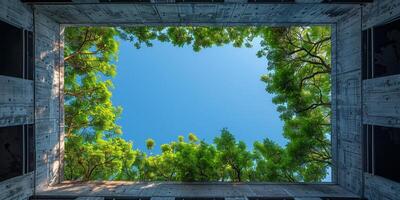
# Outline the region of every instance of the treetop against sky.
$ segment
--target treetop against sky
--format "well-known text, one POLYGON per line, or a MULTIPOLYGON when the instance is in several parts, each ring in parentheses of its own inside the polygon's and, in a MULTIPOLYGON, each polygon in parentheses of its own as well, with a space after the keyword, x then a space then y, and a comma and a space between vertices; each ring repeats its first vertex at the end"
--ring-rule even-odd
POLYGON ((67 28, 65 39, 65 88, 66 136, 65 175, 67 179, 90 180, 97 179, 191 181, 320 181, 324 178, 331 163, 331 157, 329 136, 330 132, 330 31, 329 27, 309 27, 270 28, 266 27, 140 27, 118 28, 96 27, 67 28), (253 144, 253 151, 249 151, 245 143, 236 139, 229 129, 222 129, 219 135, 210 143, 198 140, 199 136, 190 135, 188 141, 179 136, 177 141, 161 144, 161 153, 152 155, 151 151, 158 142, 149 140, 147 144, 149 155, 143 150, 134 150, 132 144, 121 137, 122 129, 117 123, 122 111, 122 107, 116 107, 112 102, 113 77, 116 73, 115 62, 118 56, 119 45, 118 38, 128 41, 138 48, 144 45, 151 46, 156 41, 170 43, 178 47, 191 46, 195 52, 209 47, 232 44, 236 47, 250 47, 255 37, 262 38, 257 56, 268 60, 267 73, 260 78, 266 85, 268 93, 274 94, 272 101, 277 107, 283 126, 282 134, 288 142, 284 147, 267 138, 253 144))

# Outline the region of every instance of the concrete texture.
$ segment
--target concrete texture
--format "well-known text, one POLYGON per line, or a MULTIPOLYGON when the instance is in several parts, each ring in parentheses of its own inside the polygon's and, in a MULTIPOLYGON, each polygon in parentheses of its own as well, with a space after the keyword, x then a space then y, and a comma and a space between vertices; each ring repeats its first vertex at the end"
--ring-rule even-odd
POLYGON ((297 197, 301 198, 306 197, 340 197, 353 198, 358 196, 334 184, 287 184, 255 183, 251 184, 241 183, 182 183, 160 182, 131 182, 109 181, 103 182, 88 182, 84 183, 74 182, 67 182, 49 187, 46 191, 41 192, 40 195, 44 195, 65 196, 95 196, 114 197, 118 196, 125 197, 154 197, 158 198, 173 197, 225 197, 231 200, 239 200, 248 197, 297 197))
POLYGON ((342 16, 357 6, 346 4, 260 4, 236 3, 205 3, 193 4, 185 3, 181 4, 161 3, 153 4, 145 3, 139 4, 74 4, 52 5, 39 5, 35 6, 39 11, 44 13, 56 21, 63 24, 86 25, 157 25, 217 25, 222 26, 231 25, 275 25, 280 26, 284 25, 305 24, 318 24, 335 23, 338 17, 342 16))
POLYGON ((297 0, 295 4, 251 4, 241 0, 230 0, 223 3, 179 3, 158 0, 142 4, 100 4, 95 0, 75 0, 71 3, 53 4, 49 3, 35 4, 24 4, 16 0, 0 0, 0 20, 35 33, 35 81, 3 76, 0 76, 0 126, 18 125, 35 123, 36 137, 36 171, 0 182, 0 199, 26 199, 33 194, 68 195, 87 197, 99 195, 127 195, 152 196, 156 199, 177 196, 187 197, 219 195, 233 199, 240 199, 247 196, 294 197, 301 199, 325 197, 330 196, 365 197, 371 199, 400 199, 400 184, 365 172, 363 168, 363 125, 380 125, 392 127, 400 127, 400 75, 390 76, 362 81, 361 46, 361 31, 392 20, 400 16, 400 0, 378 0, 364 5, 352 4, 324 4, 319 0, 297 0), (240 184, 144 183, 122 182, 62 183, 64 142, 63 79, 63 26, 80 25, 203 25, 224 26, 247 25, 264 25, 285 26, 299 24, 330 24, 332 29, 332 144, 334 185, 294 184, 240 184))

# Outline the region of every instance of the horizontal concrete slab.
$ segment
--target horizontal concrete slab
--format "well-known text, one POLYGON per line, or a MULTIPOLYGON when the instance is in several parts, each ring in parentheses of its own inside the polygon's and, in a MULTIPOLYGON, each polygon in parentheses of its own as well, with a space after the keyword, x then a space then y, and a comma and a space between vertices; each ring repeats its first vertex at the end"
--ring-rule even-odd
POLYGON ((73 4, 35 5, 35 8, 40 12, 45 14, 56 21, 63 24, 86 25, 159 25, 165 26, 172 25, 217 25, 221 26, 238 25, 274 25, 317 24, 335 23, 341 17, 353 9, 357 9, 361 5, 347 4, 322 4, 318 3, 312 4, 263 4, 241 3, 182 3, 178 4, 172 3, 141 3, 139 4, 73 4))
POLYGON ((104 200, 104 197, 79 197, 74 200, 104 200))
POLYGON ((36 194, 39 195, 48 196, 50 195, 68 197, 90 196, 101 197, 156 197, 160 199, 170 199, 164 197, 223 197, 231 199, 238 199, 250 197, 291 197, 295 198, 318 197, 342 197, 353 198, 358 197, 337 185, 331 184, 285 184, 263 183, 187 183, 165 182, 135 182, 113 181, 103 181, 101 182, 66 182, 49 187, 44 191, 36 194))

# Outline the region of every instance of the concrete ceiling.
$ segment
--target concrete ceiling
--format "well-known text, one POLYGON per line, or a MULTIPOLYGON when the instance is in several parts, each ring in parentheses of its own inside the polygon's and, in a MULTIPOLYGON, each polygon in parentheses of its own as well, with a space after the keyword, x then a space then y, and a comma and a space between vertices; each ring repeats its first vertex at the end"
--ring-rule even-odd
MULTIPOLYGON (((228 0, 232 3, 139 3, 115 4, 81 3, 57 4, 48 5, 44 4, 35 5, 35 8, 40 12, 63 24, 90 25, 197 25, 216 25, 220 26, 239 25, 266 25, 275 26, 305 24, 328 24, 335 23, 339 18, 352 9, 358 9, 361 5, 353 4, 334 4, 318 3, 270 4, 244 3, 232 2, 237 0, 228 0)), ((303 0, 302 2, 312 2, 303 0)), ((83 3, 83 0, 78 1, 83 3)))

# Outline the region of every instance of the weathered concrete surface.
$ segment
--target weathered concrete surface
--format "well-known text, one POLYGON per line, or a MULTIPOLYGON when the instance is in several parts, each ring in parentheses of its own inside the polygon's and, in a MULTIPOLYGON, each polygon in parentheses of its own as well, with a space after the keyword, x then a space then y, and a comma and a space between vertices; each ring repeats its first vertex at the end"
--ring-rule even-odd
POLYGON ((0 75, 0 127, 34 123, 33 122, 34 101, 33 96, 33 81, 24 79, 0 75))
POLYGON ((104 197, 79 197, 74 200, 104 200, 104 197))
MULTIPOLYGON (((241 0, 231 0, 227 3, 219 4, 167 4, 157 0, 155 4, 92 4, 95 0, 74 0, 75 5, 36 5, 35 24, 33 29, 33 15, 30 6, 21 4, 18 0, 0 0, 0 19, 16 26, 35 31, 36 51, 36 82, 15 79, 7 77, 0 77, 1 86, 7 84, 12 87, 0 87, 0 126, 30 123, 33 119, 31 103, 33 88, 36 92, 34 113, 35 111, 37 159, 35 175, 36 181, 36 188, 39 194, 48 194, 59 195, 63 194, 79 196, 97 195, 112 196, 117 194, 146 196, 169 197, 173 195, 185 197, 204 195, 214 196, 218 195, 239 198, 246 196, 292 196, 298 198, 320 197, 326 195, 354 197, 354 193, 372 199, 397 199, 400 195, 400 187, 398 183, 379 177, 363 173, 362 164, 362 124, 371 124, 398 127, 400 117, 398 112, 399 92, 399 76, 394 76, 361 81, 361 30, 389 21, 400 16, 400 0, 380 0, 366 6, 352 5, 314 4, 320 0, 297 0, 298 4, 248 4, 241 0), (197 184, 147 183, 117 182, 95 183, 69 183, 55 185, 62 180, 63 140, 64 136, 63 85, 63 57, 62 28, 59 23, 74 25, 221 25, 287 25, 332 23, 332 107, 333 111, 332 124, 333 178, 338 185, 288 185, 266 184, 197 184), (382 109, 377 110, 377 103, 382 109)), ((34 174, 27 174, 0 183, 0 199, 24 199, 32 194, 34 174)))
POLYGON ((400 199, 400 184, 397 182, 392 181, 378 176, 374 176, 366 173, 365 176, 365 197, 372 200, 373 199, 381 200, 394 199, 392 200, 400 199))
POLYGON ((374 2, 363 7, 363 20, 362 25, 363 29, 369 28, 389 21, 397 17, 399 17, 400 9, 400 1, 394 0, 375 0, 374 2))
MULTIPOLYGON (((305 4, 320 3, 325 1, 323 0, 294 0, 294 3, 305 4)), ((91 3, 95 4, 95 3, 99 4, 99 1, 97 0, 71 0, 73 1, 67 4, 71 4, 86 3, 91 3)), ((151 0, 152 3, 164 3, 168 2, 170 3, 174 3, 177 1, 173 0, 151 0)), ((247 3, 247 0, 225 0, 225 2, 234 3, 247 3)), ((276 1, 275 3, 271 2, 269 3, 272 4, 276 4, 276 1)), ((263 3, 267 3, 269 2, 265 2, 263 3)), ((365 1, 368 2, 368 0, 365 1)), ((47 2, 43 3, 46 4, 46 3, 47 2)), ((358 3, 360 2, 355 2, 358 3)))
MULTIPOLYGON (((362 116, 363 120, 363 124, 393 127, 400 127, 400 75, 394 75, 374 79, 364 80, 362 84, 362 91, 363 97, 362 101, 363 107, 362 116)), ((363 7, 362 24, 362 30, 386 23, 396 18, 400 17, 400 1, 396 0, 380 0, 363 7)), ((364 196, 369 199, 400 199, 400 183, 396 182, 378 176, 374 176, 365 172, 363 182, 364 186, 363 191, 364 196)))
POLYGON ((361 132, 361 63, 361 9, 357 9, 349 13, 338 21, 334 35, 335 43, 333 51, 336 51, 333 60, 334 64, 332 76, 333 85, 332 92, 332 102, 335 102, 332 108, 334 111, 334 115, 332 119, 333 123, 333 130, 335 142, 333 144, 333 148, 335 159, 335 164, 337 183, 341 186, 357 194, 361 195, 362 191, 361 132))
POLYGON ((321 198, 295 198, 295 200, 321 200, 321 198))
POLYGON ((138 197, 221 197, 239 198, 248 197, 297 197, 301 198, 306 197, 358 197, 352 193, 347 191, 336 185, 326 184, 281 184, 261 183, 257 184, 231 183, 184 183, 162 182, 147 182, 149 183, 133 182, 108 181, 104 182, 67 182, 49 187, 47 190, 36 194, 39 195, 75 196, 98 196, 121 197, 125 196, 138 197))
POLYGON ((63 24, 84 25, 157 25, 165 26, 170 25, 221 25, 225 26, 230 25, 276 25, 313 24, 335 23, 338 17, 342 16, 351 10, 360 6, 345 4, 259 4, 237 3, 206 3, 190 4, 186 3, 182 4, 160 3, 156 4, 142 3, 140 4, 88 4, 42 5, 36 5, 35 8, 44 13, 56 21, 63 24))
MULTIPOLYGON (((28 124, 34 123, 34 90, 33 81, 19 78, 4 76, 0 76, 0 127, 28 124)), ((0 0, 0 20, 1 20, 19 28, 32 31, 33 27, 33 17, 31 7, 21 3, 20 1, 10 0, 0 0)), ((26 199, 33 194, 34 184, 34 173, 28 173, 21 176, 16 177, 0 182, 0 199, 4 200, 13 199, 26 199)))
POLYGON ((3 200, 28 199, 27 198, 33 194, 34 188, 34 176, 33 172, 27 174, 9 179, 2 182, 0 182, 0 199, 3 200))
MULTIPOLYGON (((151 197, 151 200, 175 200, 175 197, 151 197)), ((226 200, 228 200, 227 198, 226 200)))
POLYGON ((385 126, 392 127, 400 127, 400 75, 394 75, 392 76, 382 77, 363 81, 363 120, 364 124, 385 126))
POLYGON ((33 18, 32 11, 31 7, 25 4, 24 4, 17 0, 0 0, 0 20, 2 20, 15 26, 29 30, 33 30, 33 18))
POLYGON ((62 170, 62 164, 64 140, 64 129, 63 112, 64 102, 62 93, 63 89, 64 76, 63 69, 63 44, 61 35, 62 29, 59 24, 41 13, 36 11, 35 16, 35 50, 36 54, 35 65, 35 93, 35 107, 36 141, 36 186, 37 192, 52 184, 59 183, 63 177, 62 170))

